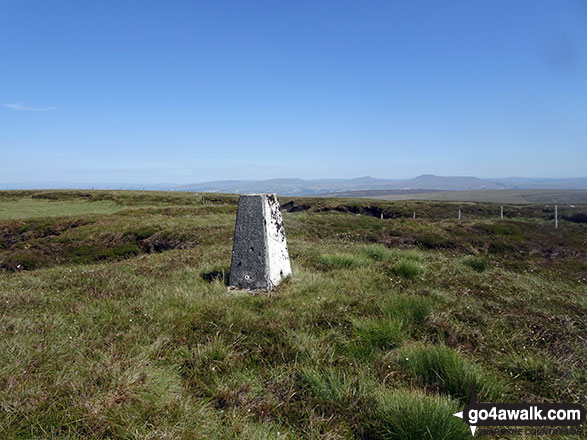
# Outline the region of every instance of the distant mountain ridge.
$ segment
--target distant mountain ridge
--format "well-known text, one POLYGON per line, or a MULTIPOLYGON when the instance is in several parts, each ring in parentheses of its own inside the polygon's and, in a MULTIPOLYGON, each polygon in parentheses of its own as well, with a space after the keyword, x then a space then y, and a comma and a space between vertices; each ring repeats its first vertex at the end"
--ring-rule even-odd
POLYGON ((558 179, 536 178, 520 178, 484 179, 468 176, 438 176, 430 174, 424 174, 411 179, 377 179, 368 176, 350 179, 329 179, 307 180, 295 178, 287 178, 256 181, 224 181, 208 182, 179 186, 175 190, 186 191, 244 193, 263 193, 272 192, 283 195, 297 195, 301 196, 320 195, 358 191, 367 191, 400 190, 405 191, 422 190, 445 191, 518 189, 587 189, 587 178, 558 179))
POLYGON ((424 174, 411 179, 380 179, 367 176, 348 179, 320 179, 306 180, 298 178, 280 178, 265 180, 228 180, 179 185, 171 183, 157 184, 124 184, 108 183, 104 184, 80 183, 58 183, 0 184, 0 189, 109 189, 158 190, 229 193, 276 193, 280 195, 303 196, 326 195, 336 193, 349 193, 359 191, 375 191, 412 192, 416 190, 425 191, 461 191, 484 190, 519 189, 587 189, 587 177, 577 178, 521 178, 517 177, 484 179, 470 176, 439 176, 431 174, 424 174))
POLYGON ((424 189, 447 190, 462 190, 485 189, 503 189, 504 185, 492 182, 493 181, 467 176, 458 176, 446 177, 429 174, 424 174, 408 181, 409 187, 404 189, 424 189))

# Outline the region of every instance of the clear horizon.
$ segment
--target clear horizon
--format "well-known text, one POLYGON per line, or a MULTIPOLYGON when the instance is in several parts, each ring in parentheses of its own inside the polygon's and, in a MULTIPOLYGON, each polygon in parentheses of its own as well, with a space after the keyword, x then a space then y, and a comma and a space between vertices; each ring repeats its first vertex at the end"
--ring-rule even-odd
POLYGON ((0 93, 0 183, 50 182, 144 184, 183 184, 222 180, 264 180, 286 176, 305 179, 374 176, 385 179, 408 179, 423 174, 447 176, 558 178, 584 177, 587 160, 587 3, 583 1, 540 2, 396 2, 372 1, 359 4, 346 1, 303 2, 168 2, 142 1, 86 3, 21 0, 0 3, 0 83, 4 85, 0 93))

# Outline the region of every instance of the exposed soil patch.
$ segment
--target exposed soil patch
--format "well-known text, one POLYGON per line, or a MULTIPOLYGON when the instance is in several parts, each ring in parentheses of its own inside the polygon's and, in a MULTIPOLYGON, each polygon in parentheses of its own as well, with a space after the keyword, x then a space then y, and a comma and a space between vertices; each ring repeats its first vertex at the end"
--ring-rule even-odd
POLYGON ((10 221, 0 222, 0 249, 6 249, 20 242, 24 242, 29 240, 40 239, 59 235, 68 230, 93 223, 87 219, 57 221, 50 219, 34 219, 32 220, 10 221))
POLYGON ((587 213, 586 213, 578 212, 580 213, 576 213, 567 215, 563 215, 562 218, 568 221, 578 223, 587 223, 587 213))
MULTIPOLYGON (((486 218, 491 219, 499 219, 500 205, 493 203, 462 202, 410 201, 377 201, 365 199, 318 198, 308 197, 297 197, 282 204, 282 209, 288 212, 308 211, 315 212, 336 211, 380 217, 382 213, 385 218, 412 218, 414 213, 418 219, 438 220, 447 219, 456 219, 460 208, 463 220, 486 218)), ((530 218, 548 220, 554 220, 554 205, 509 205, 504 207, 504 218, 530 218)), ((576 222, 584 222, 587 217, 587 207, 583 206, 575 207, 559 206, 559 214, 563 219, 576 222)))
POLYGON ((181 231, 161 231, 151 226, 137 226, 124 232, 100 229, 101 224, 87 220, 42 219, 38 220, 3 222, 0 238, 0 270, 16 271, 21 270, 32 270, 57 264, 78 263, 82 264, 100 261, 114 261, 147 253, 156 253, 174 249, 183 249, 195 247, 201 242, 200 235, 205 236, 207 232, 196 228, 189 235, 181 231), (68 234, 78 228, 83 228, 83 233, 68 234))
POLYGON ((137 241, 138 246, 141 248, 142 252, 147 253, 161 252, 173 249, 187 249, 195 246, 200 242, 186 239, 178 236, 174 236, 174 234, 166 231, 158 232, 145 239, 137 241))
POLYGON ((286 211, 287 212, 295 212, 304 211, 310 209, 311 206, 308 204, 302 204, 296 205, 294 201, 292 200, 288 202, 282 205, 281 204, 281 209, 286 211))

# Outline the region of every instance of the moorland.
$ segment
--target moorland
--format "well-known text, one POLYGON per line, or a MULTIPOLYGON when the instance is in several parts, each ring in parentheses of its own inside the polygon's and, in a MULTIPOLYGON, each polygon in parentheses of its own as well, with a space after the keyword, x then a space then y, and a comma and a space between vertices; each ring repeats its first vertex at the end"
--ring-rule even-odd
POLYGON ((129 439, 353 439, 471 439, 468 425, 451 414, 462 409, 475 386, 479 400, 502 402, 579 402, 587 396, 587 205, 559 205, 559 228, 553 228, 553 205, 522 204, 505 206, 503 220, 499 220, 499 206, 493 203, 280 197, 294 275, 268 294, 226 288, 238 196, 225 194, 129 191, 45 191, 0 191, 0 439, 60 438, 129 439))

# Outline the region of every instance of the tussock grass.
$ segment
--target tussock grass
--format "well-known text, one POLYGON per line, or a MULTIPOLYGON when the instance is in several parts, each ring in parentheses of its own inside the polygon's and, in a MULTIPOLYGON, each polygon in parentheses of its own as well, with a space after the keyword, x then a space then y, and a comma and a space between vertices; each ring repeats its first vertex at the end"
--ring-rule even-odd
POLYGON ((412 260, 402 259, 392 267, 392 272, 396 275, 403 277, 403 278, 412 280, 417 278, 425 272, 425 268, 423 265, 412 260))
POLYGON ((323 266, 328 269, 351 269, 369 265, 370 263, 369 259, 360 255, 344 254, 333 254, 329 255, 323 255, 319 257, 319 263, 323 266))
POLYGON ((390 295, 384 299, 381 305, 382 312, 386 318, 397 320, 403 324, 404 328, 410 328, 415 329, 423 325, 426 321, 431 311, 431 300, 427 298, 415 295, 390 295))
POLYGON ((299 330, 290 330, 287 331, 288 337, 288 343, 298 352, 301 359, 310 361, 316 364, 330 364, 336 359, 336 345, 341 343, 340 336, 337 332, 322 334, 318 334, 311 332, 299 330))
POLYGON ((380 244, 375 244, 371 245, 368 245, 361 248, 362 253, 372 260, 379 261, 385 261, 391 258, 395 257, 396 253, 392 250, 380 244))
POLYGON ((424 257, 422 253, 416 250, 401 250, 393 249, 392 253, 394 257, 400 259, 413 261, 421 263, 424 261, 424 257))
POLYGON ((465 402, 469 400, 472 387, 477 390, 479 398, 493 401, 503 394, 504 388, 498 380, 488 374, 484 373, 480 368, 472 363, 457 352, 443 345, 428 345, 414 344, 402 348, 398 354, 398 362, 403 369, 415 377, 421 384, 437 388, 439 392, 449 394, 454 398, 465 402))
POLYGON ((303 368, 300 373, 300 378, 302 385, 311 395, 315 400, 317 404, 323 407, 329 407, 342 408, 346 411, 362 406, 367 400, 375 385, 364 373, 346 372, 336 369, 317 366, 303 368))
POLYGON ((370 318, 354 319, 352 322, 357 336, 356 345, 351 347, 354 353, 359 355, 364 354, 368 355, 378 349, 384 350, 396 347, 402 344, 407 337, 402 323, 399 319, 389 318, 370 318))
POLYGON ((376 395, 370 418, 367 424, 368 438, 379 439, 409 440, 418 439, 452 440, 471 439, 471 434, 467 425, 452 415, 460 410, 460 405, 456 402, 442 396, 430 396, 420 392, 400 389, 392 391, 381 391, 376 395))
POLYGON ((487 269, 488 265, 488 263, 486 259, 482 257, 478 257, 468 256, 462 259, 462 263, 465 265, 478 272, 483 272, 487 269))

